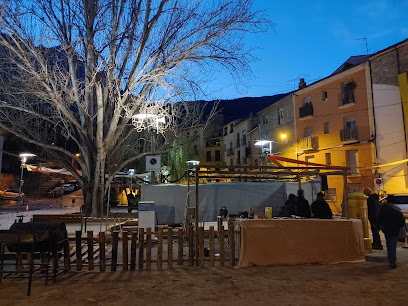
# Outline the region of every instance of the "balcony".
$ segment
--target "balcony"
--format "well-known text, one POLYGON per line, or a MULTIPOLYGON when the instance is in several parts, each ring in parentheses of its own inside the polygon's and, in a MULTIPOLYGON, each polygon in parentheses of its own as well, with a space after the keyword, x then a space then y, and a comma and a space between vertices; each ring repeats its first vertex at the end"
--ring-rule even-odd
POLYGON ((316 136, 309 136, 302 138, 300 141, 300 148, 304 151, 313 151, 318 150, 319 145, 318 144, 318 137, 316 136))
POLYGON ((341 142, 353 142, 358 141, 358 136, 357 127, 352 127, 350 128, 346 128, 341 130, 340 133, 341 142))
POLYGON ((206 140, 206 147, 219 147, 220 145, 220 138, 216 137, 217 138, 210 138, 206 140))
POLYGON ((227 156, 229 156, 234 155, 235 151, 234 148, 228 148, 227 151, 227 156))
POLYGON ((350 92, 348 92, 340 94, 339 97, 339 108, 343 108, 355 105, 354 91, 350 92))
POLYGON ((311 118, 313 115, 313 107, 312 103, 307 103, 305 104, 299 108, 299 117, 302 119, 311 118))

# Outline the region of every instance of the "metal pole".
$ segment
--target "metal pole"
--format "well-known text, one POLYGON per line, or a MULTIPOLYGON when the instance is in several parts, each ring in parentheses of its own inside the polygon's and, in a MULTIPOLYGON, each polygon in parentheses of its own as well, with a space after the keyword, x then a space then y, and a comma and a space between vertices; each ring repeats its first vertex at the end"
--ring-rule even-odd
POLYGON ((187 207, 190 207, 189 195, 190 189, 190 172, 188 168, 187 171, 187 207))
POLYGON ((21 160, 21 171, 20 182, 19 191, 19 195, 17 203, 17 213, 19 213, 19 209, 21 200, 22 189, 23 177, 23 160, 21 160))
MULTIPOLYGON (((154 136, 152 132, 150 139, 151 137, 151 151, 153 155, 155 152, 154 140, 154 136)), ((150 176, 150 182, 151 184, 155 184, 155 171, 151 171, 150 176)))
POLYGON ((195 173, 195 198, 196 196, 195 203, 196 201, 195 206, 195 228, 198 234, 199 224, 198 225, 199 219, 199 182, 198 171, 196 168, 195 173))
POLYGON ((348 220, 349 216, 348 198, 347 189, 347 173, 344 173, 343 176, 343 206, 345 207, 342 207, 343 213, 342 211, 342 216, 345 216, 348 220))
MULTIPOLYGON (((108 218, 109 210, 110 200, 111 184, 109 184, 108 193, 107 208, 106 219, 105 230, 107 230, 108 218)), ((102 214, 101 217, 102 219, 102 214)))

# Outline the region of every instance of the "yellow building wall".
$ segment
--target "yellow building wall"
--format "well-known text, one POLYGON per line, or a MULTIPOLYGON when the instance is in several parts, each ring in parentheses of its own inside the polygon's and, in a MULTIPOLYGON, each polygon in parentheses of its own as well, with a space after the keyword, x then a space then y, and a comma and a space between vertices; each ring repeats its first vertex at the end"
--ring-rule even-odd
MULTIPOLYGON (((360 175, 348 176, 347 183, 359 184, 360 188, 368 187, 373 188, 374 186, 372 170, 372 151, 374 147, 370 141, 371 137, 370 132, 365 69, 369 66, 363 69, 355 69, 350 73, 343 73, 343 76, 334 76, 331 82, 329 78, 321 82, 321 85, 315 84, 309 90, 305 89, 297 92, 295 95, 295 105, 294 103, 296 126, 296 138, 298 142, 305 136, 304 133, 305 128, 312 127, 313 131, 313 135, 318 137, 318 152, 303 152, 299 147, 297 151, 301 152, 299 159, 304 161, 307 156, 313 156, 316 163, 326 164, 326 153, 331 153, 331 164, 337 166, 347 166, 346 150, 357 150, 360 175), (347 144, 342 142, 340 136, 340 131, 345 128, 345 122, 348 117, 353 118, 357 124, 359 144, 347 144), (340 96, 342 92, 342 83, 353 80, 357 86, 354 91, 355 105, 348 105, 339 108, 340 96), (311 118, 303 119, 299 118, 299 109, 304 103, 303 99, 308 96, 312 96, 313 114, 311 118), (324 123, 329 121, 329 134, 324 134, 324 123), (326 101, 322 101, 322 93, 326 89, 328 97, 326 101)), ((337 201, 329 203, 334 213, 340 213, 343 199, 343 176, 328 176, 328 188, 336 188, 336 193, 337 201)))

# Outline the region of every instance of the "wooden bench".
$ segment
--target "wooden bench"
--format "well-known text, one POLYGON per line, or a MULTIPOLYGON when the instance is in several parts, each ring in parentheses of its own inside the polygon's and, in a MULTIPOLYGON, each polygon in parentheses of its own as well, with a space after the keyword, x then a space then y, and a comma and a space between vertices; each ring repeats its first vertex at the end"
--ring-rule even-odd
POLYGON ((34 214, 33 217, 33 222, 54 222, 73 223, 82 223, 83 218, 81 214, 34 214))

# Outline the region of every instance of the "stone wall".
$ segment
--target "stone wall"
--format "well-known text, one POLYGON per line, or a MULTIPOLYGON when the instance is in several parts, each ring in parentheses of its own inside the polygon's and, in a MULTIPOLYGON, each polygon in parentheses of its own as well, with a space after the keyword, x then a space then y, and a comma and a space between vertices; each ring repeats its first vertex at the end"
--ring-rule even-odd
POLYGON ((373 84, 382 84, 398 86, 398 74, 408 71, 408 44, 402 45, 404 46, 394 48, 387 52, 374 58, 370 62, 371 65, 372 79, 373 84))

